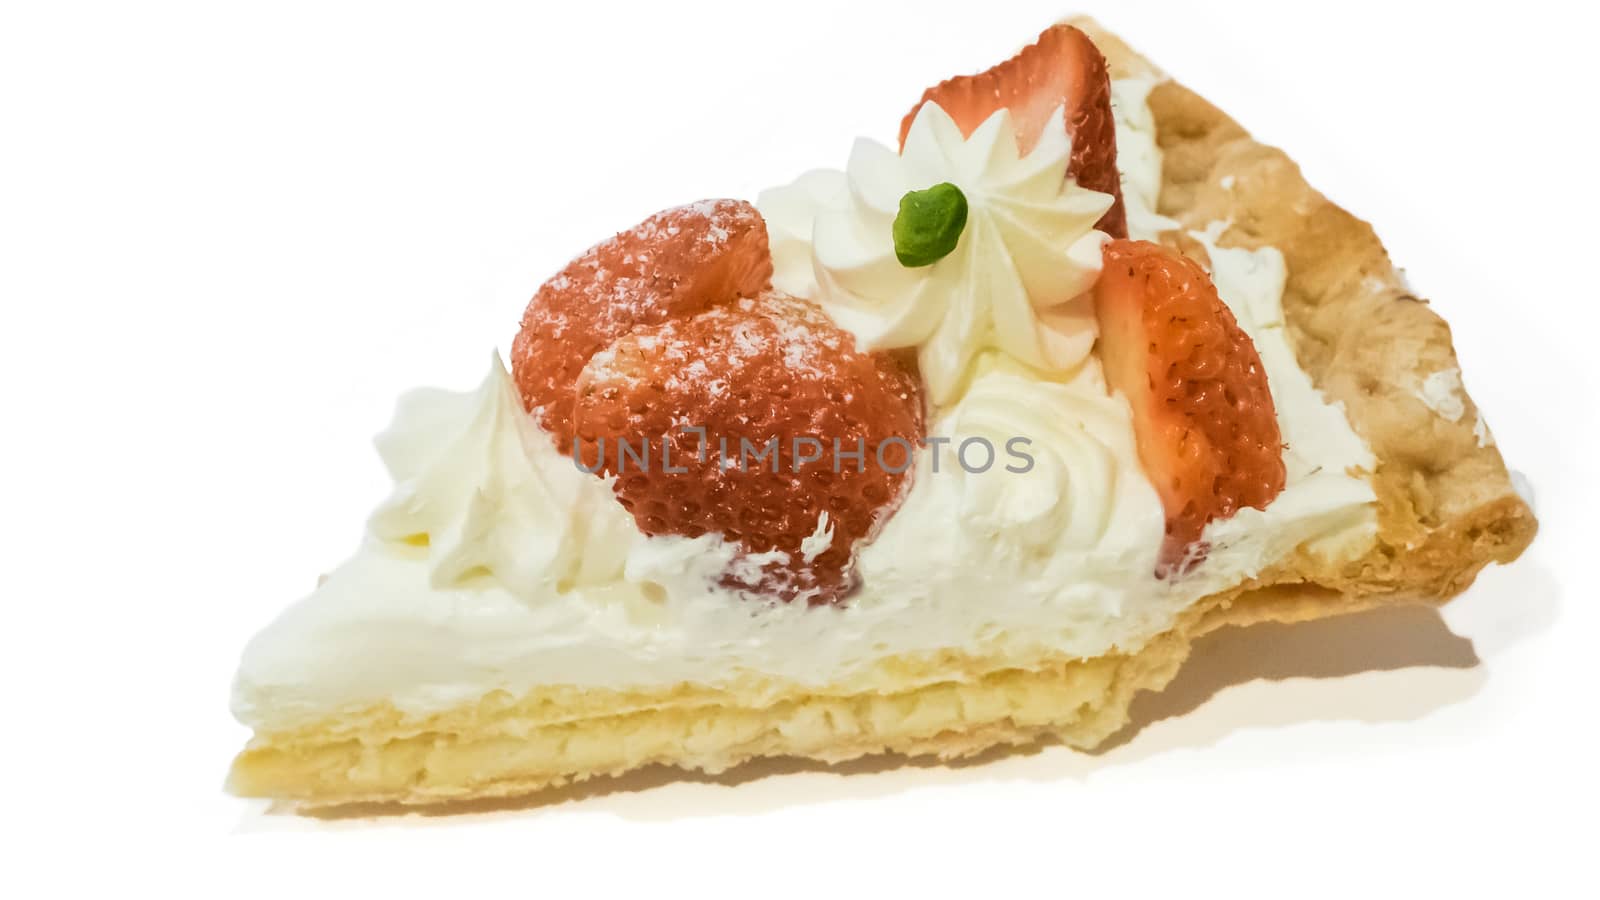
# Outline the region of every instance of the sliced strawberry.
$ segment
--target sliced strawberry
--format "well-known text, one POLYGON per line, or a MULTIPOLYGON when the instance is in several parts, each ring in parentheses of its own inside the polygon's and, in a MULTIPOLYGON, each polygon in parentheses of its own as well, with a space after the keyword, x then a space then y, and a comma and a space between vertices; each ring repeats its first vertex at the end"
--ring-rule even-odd
POLYGON ((868 537, 898 502, 910 472, 911 448, 923 437, 920 383, 895 357, 857 350, 854 338, 805 301, 770 293, 632 331, 592 359, 577 382, 575 420, 583 466, 617 477, 615 491, 645 534, 697 536, 713 532, 740 546, 740 555, 722 578, 727 585, 750 593, 815 603, 837 601, 851 588, 855 542, 868 537), (812 538, 824 513, 830 539, 812 538), (786 556, 751 559, 776 550, 786 556))
POLYGON ((571 447, 572 386, 582 368, 594 354, 637 326, 658 324, 674 316, 689 315, 742 296, 753 296, 767 288, 773 271, 764 219, 750 203, 733 200, 708 200, 659 212, 639 225, 589 249, 543 285, 529 303, 511 353, 514 376, 527 408, 542 410, 541 423, 554 434, 564 453, 571 447))
POLYGON ((1125 212, 1116 160, 1116 145, 1109 76, 1106 60, 1083 31, 1068 25, 1056 25, 1043 32, 1037 41, 1008 60, 980 74, 951 78, 928 90, 901 123, 900 142, 902 147, 918 110, 925 102, 935 102, 952 117, 967 137, 992 114, 1002 108, 1010 109, 1021 153, 1033 148, 1054 109, 1065 106, 1067 131, 1074 145, 1067 172, 1080 186, 1110 194, 1116 199, 1097 227, 1116 238, 1127 236, 1125 212))
POLYGON ((1105 245, 1103 270, 1095 290, 1101 357, 1109 386, 1125 394, 1132 408, 1137 445, 1142 465, 1162 501, 1168 523, 1160 560, 1161 575, 1180 571, 1206 551, 1196 544, 1207 522, 1228 517, 1243 507, 1264 508, 1283 488, 1286 478, 1281 437, 1266 376, 1256 349, 1219 296, 1205 269, 1175 250, 1145 241, 1117 240, 1105 245))

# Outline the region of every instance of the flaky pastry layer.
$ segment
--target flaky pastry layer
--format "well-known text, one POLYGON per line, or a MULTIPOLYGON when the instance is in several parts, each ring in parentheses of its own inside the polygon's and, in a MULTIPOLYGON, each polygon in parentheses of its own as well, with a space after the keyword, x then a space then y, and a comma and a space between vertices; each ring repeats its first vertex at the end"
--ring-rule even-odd
MULTIPOLYGON (((831 763, 884 752, 956 758, 1001 745, 1052 739, 1089 749, 1125 725, 1135 693, 1162 688, 1173 678, 1197 637, 1224 625, 1307 620, 1394 602, 1442 602, 1466 588, 1485 564, 1514 560, 1533 538, 1537 522, 1513 489, 1497 448, 1480 444, 1472 402, 1455 421, 1440 416, 1416 394, 1422 378, 1457 365, 1447 326, 1424 301, 1411 295, 1371 228, 1312 189, 1285 153, 1254 141, 1238 124, 1183 86, 1167 80, 1148 97, 1165 159, 1160 212, 1195 230, 1220 219, 1232 222, 1220 245, 1279 248, 1289 271, 1283 303, 1288 330, 1300 364, 1325 396, 1339 401, 1379 461, 1371 479, 1378 499, 1378 537, 1367 554, 1333 563, 1307 553, 1295 553, 1244 585, 1197 602, 1166 632, 1135 652, 1088 659, 1044 657, 1027 667, 955 653, 886 660, 867 673, 821 688, 751 677, 720 688, 684 684, 667 691, 614 691, 553 687, 514 697, 499 693, 431 716, 406 715, 386 703, 286 731, 257 734, 233 765, 229 787, 238 794, 286 799, 305 807, 375 802, 414 805, 517 795, 659 763, 715 773, 756 757, 791 756, 831 763)), ((1076 20, 1106 54, 1115 78, 1159 74, 1153 66, 1091 20, 1076 20)), ((1169 240, 1202 258, 1205 249, 1174 231, 1169 240)))

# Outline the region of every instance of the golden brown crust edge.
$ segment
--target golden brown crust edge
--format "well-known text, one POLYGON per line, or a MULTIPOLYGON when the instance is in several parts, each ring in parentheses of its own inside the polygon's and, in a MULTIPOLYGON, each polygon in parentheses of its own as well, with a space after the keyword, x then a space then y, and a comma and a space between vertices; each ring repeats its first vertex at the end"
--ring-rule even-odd
MULTIPOLYGON (((1123 726, 1135 693, 1165 687, 1189 652, 1193 638, 1224 625, 1306 620, 1398 601, 1442 602, 1465 588, 1488 562, 1510 562, 1529 544, 1537 527, 1531 512, 1515 493, 1497 449, 1479 444, 1471 400, 1457 420, 1442 418, 1415 394, 1422 377, 1457 366, 1448 329, 1424 302, 1410 295, 1370 227, 1311 189, 1285 154, 1256 142, 1228 117, 1176 82, 1163 82, 1149 96, 1165 158, 1161 212, 1194 229, 1224 218, 1235 223, 1220 242, 1229 246, 1277 246, 1289 266, 1284 312, 1300 363, 1323 393, 1344 403, 1350 420, 1380 460, 1372 481, 1379 500, 1379 535, 1374 547, 1358 560, 1332 565, 1306 554, 1287 559, 1251 583, 1199 602, 1168 632, 1134 653, 1089 660, 1044 660, 1032 670, 994 670, 992 662, 951 658, 894 664, 922 667, 900 692, 840 688, 835 692, 679 689, 665 696, 590 697, 582 714, 552 697, 498 698, 433 716, 412 719, 384 706, 284 734, 258 736, 235 763, 229 784, 238 794, 293 799, 303 808, 354 803, 433 804, 524 794, 657 763, 716 773, 754 757, 784 755, 834 762, 884 752, 952 758, 1049 737, 1090 748, 1123 726)), ((1115 77, 1156 73, 1155 68, 1090 20, 1075 20, 1105 52, 1115 77)))
MULTIPOLYGON (((1297 166, 1282 151, 1255 142, 1243 128, 1205 100, 1174 81, 1162 81, 1148 96, 1164 158, 1160 212, 1194 230, 1221 219, 1233 222, 1220 241, 1223 246, 1276 247, 1284 254, 1289 274, 1283 301, 1288 332, 1299 362, 1325 396, 1343 403, 1353 428, 1365 439, 1379 462, 1372 479, 1379 506, 1378 544, 1360 559, 1330 569, 1307 560, 1291 561, 1291 569, 1343 595, 1403 596, 1441 601, 1463 590, 1487 562, 1511 562, 1529 545, 1537 528, 1533 513, 1514 490, 1498 448, 1481 437, 1477 408, 1462 391, 1463 414, 1450 420, 1424 403, 1418 390, 1429 375, 1459 368, 1446 323, 1423 300, 1411 294, 1370 225, 1337 206, 1306 183, 1297 166)), ((1090 35, 1107 57, 1114 78, 1160 74, 1155 67, 1091 19, 1071 20, 1090 35)), ((1283 615, 1303 619, 1313 609, 1283 615)), ((1284 618, 1265 608, 1261 618, 1284 618)))

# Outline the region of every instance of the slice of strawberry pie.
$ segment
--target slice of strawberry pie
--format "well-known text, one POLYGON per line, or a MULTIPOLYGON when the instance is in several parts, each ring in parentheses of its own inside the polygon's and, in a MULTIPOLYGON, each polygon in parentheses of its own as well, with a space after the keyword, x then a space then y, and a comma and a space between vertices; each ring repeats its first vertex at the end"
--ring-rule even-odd
POLYGON ((1052 27, 1010 61, 930 88, 902 122, 898 148, 858 140, 843 170, 817 170, 748 202, 712 199, 660 212, 583 253, 539 289, 526 309, 506 366, 497 355, 477 390, 411 392, 377 445, 395 483, 354 555, 250 642, 235 684, 234 713, 256 733, 232 767, 231 789, 309 807, 374 801, 416 805, 514 794, 657 763, 716 772, 757 756, 789 755, 831 762, 882 751, 952 757, 1046 738, 1090 748, 1126 724, 1133 695, 1166 685, 1199 635, 1226 624, 1298 620, 1402 601, 1445 601, 1488 563, 1515 559, 1536 529, 1461 381, 1445 325, 1409 294, 1369 228, 1307 187, 1292 164, 1088 22, 1052 27))

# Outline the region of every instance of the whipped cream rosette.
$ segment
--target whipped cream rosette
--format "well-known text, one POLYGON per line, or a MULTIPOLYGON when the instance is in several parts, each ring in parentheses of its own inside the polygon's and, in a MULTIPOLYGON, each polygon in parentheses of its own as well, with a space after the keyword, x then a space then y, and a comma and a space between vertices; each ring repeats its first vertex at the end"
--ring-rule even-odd
POLYGON ((478 577, 490 577, 521 597, 536 598, 551 590, 609 582, 621 577, 624 559, 636 533, 626 512, 614 501, 608 480, 579 476, 526 411, 497 352, 482 385, 470 394, 423 388, 401 397, 393 424, 375 442, 396 487, 369 519, 369 532, 379 540, 426 548, 431 587, 452 588, 478 577))
POLYGON ((1020 155, 1009 112, 996 112, 967 138, 938 104, 928 102, 917 115, 901 153, 867 139, 857 140, 844 175, 812 172, 788 187, 764 193, 758 204, 774 230, 775 284, 791 292, 808 293, 813 279, 801 269, 796 237, 805 233, 805 212, 810 209, 815 299, 867 349, 916 347, 921 373, 933 404, 943 406, 958 398, 971 363, 981 349, 996 348, 1034 368, 1061 374, 1083 362, 1095 340, 1094 314, 1087 294, 1099 273, 1104 235, 1093 227, 1113 202, 1109 195, 1082 188, 1065 176, 1072 148, 1058 109, 1031 152, 1020 155), (909 268, 897 258, 892 229, 904 195, 946 183, 957 186, 968 202, 967 222, 953 251, 930 265, 909 268))

